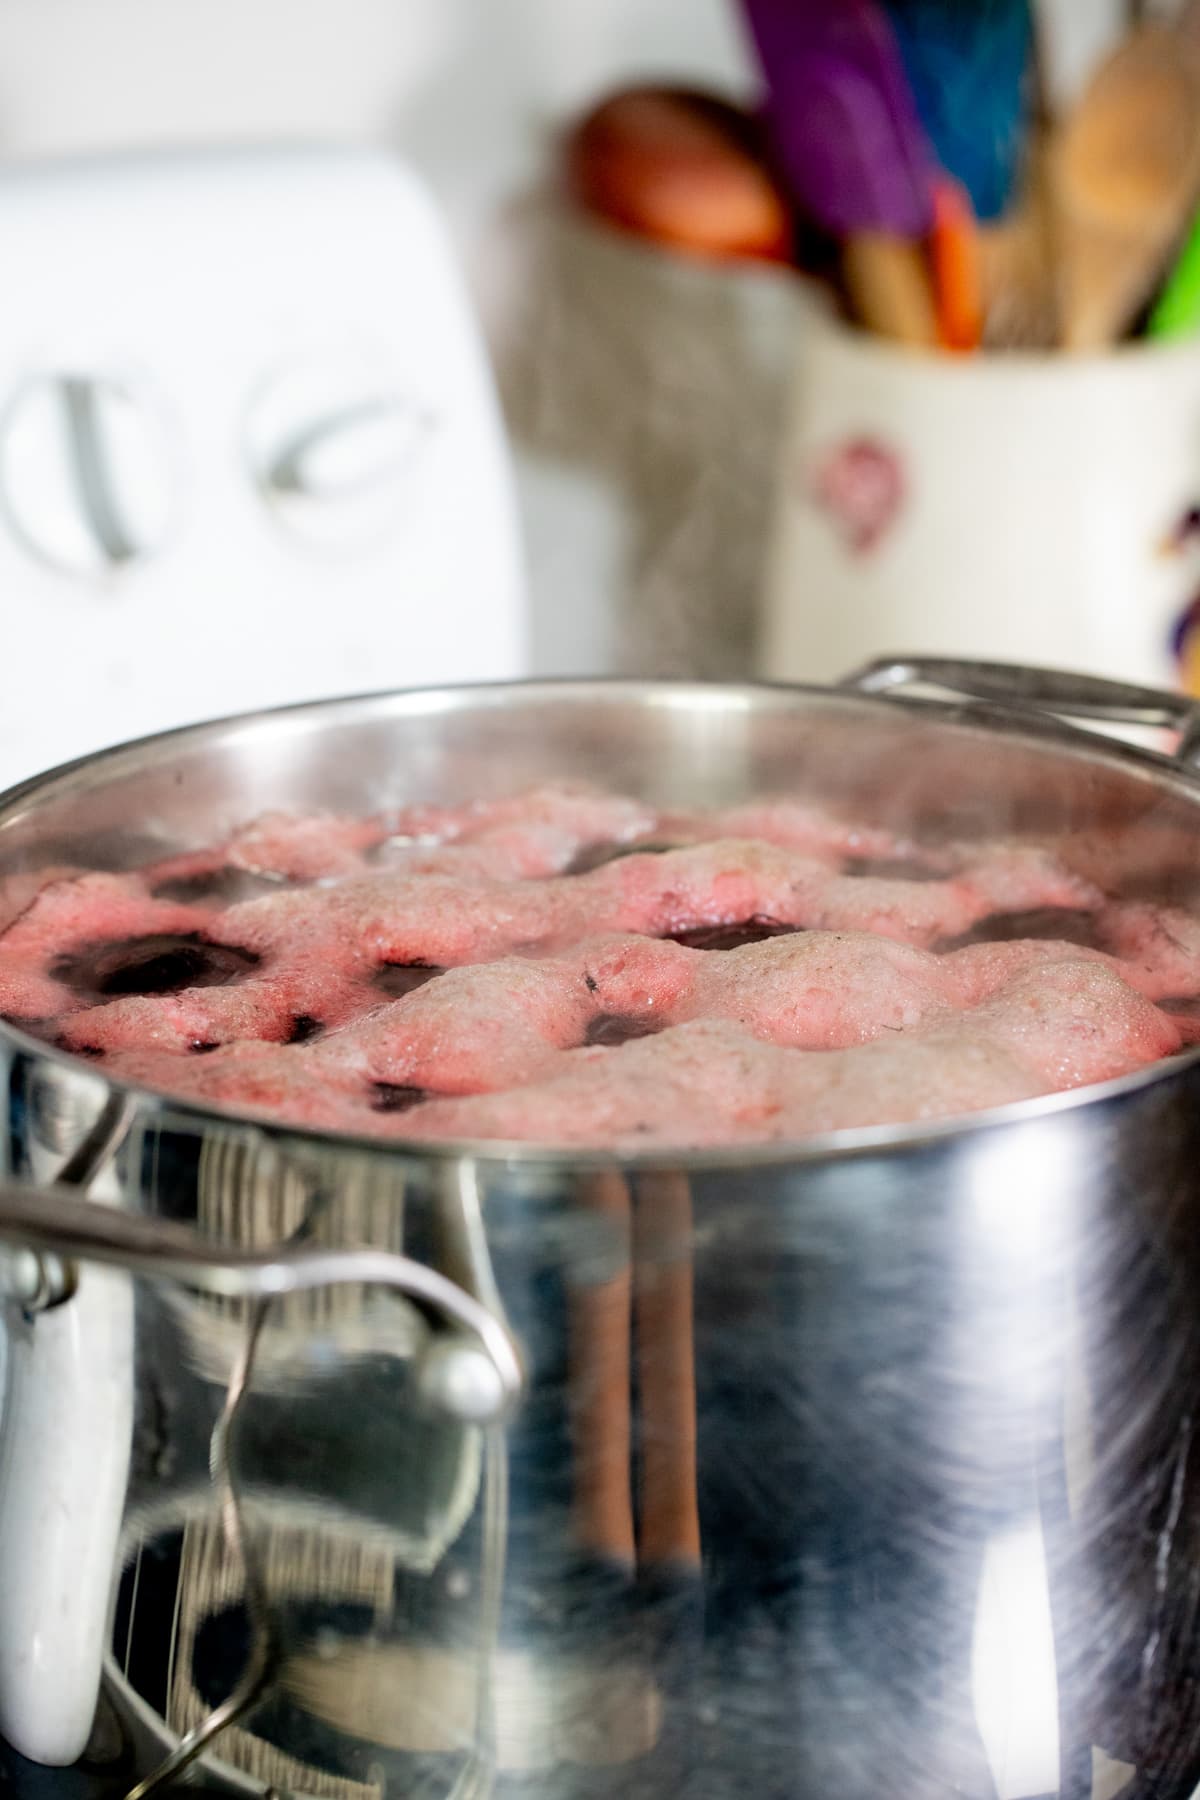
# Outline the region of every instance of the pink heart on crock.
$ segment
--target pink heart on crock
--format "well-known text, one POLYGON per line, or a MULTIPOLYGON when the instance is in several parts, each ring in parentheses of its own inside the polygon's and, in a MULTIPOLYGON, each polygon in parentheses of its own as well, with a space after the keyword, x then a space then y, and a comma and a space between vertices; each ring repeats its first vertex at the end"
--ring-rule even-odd
POLYGON ((852 552, 861 556, 877 548, 897 521, 906 497, 906 481, 903 461, 899 453, 876 439, 864 436, 848 440, 819 458, 808 482, 813 499, 832 519, 852 552))

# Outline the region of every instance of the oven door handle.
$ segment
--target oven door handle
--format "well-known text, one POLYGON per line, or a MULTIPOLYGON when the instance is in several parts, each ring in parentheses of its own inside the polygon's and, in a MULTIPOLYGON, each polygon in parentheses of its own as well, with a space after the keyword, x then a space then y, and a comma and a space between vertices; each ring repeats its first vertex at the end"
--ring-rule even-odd
POLYGON ((1170 730, 1181 733, 1174 758, 1185 767, 1200 768, 1200 703, 1187 695, 1112 679, 1026 665, 913 655, 891 654, 873 660, 841 680, 839 687, 871 695, 901 694, 916 687, 966 699, 989 702, 1057 720, 1092 720, 1170 730))

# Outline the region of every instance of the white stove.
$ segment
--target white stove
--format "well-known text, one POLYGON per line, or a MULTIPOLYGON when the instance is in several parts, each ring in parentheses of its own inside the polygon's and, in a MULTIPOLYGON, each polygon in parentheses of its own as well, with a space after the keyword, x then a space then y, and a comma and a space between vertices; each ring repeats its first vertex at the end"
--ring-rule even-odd
POLYGON ((436 213, 418 180, 389 157, 347 149, 295 149, 110 158, 21 168, 0 178, 0 240, 5 246, 5 294, 0 346, 0 785, 110 742, 221 713, 391 686, 512 677, 526 670, 525 605, 507 455, 479 340, 436 213))

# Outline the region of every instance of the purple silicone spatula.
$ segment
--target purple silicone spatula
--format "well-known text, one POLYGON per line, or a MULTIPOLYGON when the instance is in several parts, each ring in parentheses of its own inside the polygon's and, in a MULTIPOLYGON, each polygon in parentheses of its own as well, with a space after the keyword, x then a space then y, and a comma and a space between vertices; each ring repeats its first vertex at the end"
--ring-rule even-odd
POLYGON ((766 115, 783 175, 802 210, 834 236, 849 238, 863 232, 880 232, 903 238, 922 238, 930 230, 937 165, 919 117, 891 22, 874 0, 741 0, 767 85, 766 115))

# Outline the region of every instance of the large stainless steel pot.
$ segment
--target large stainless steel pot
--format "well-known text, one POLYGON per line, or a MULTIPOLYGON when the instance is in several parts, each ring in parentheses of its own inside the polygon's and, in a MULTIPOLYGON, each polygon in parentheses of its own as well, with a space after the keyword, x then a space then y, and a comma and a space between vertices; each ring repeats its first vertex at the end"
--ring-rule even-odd
MULTIPOLYGON (((0 1235, 6 1242, 8 1386, 0 1463, 0 1706, 9 1740, 118 1796, 189 1767, 222 1789, 321 1795, 596 1800, 612 1795, 828 1800, 1189 1795, 1200 1779, 1200 1062, 1192 1055, 1128 1080, 943 1127, 855 1132, 786 1149, 631 1161, 462 1144, 425 1152, 265 1125, 116 1087, 93 1067, 3 1027, 0 1235)), ((671 805, 720 804, 778 789, 955 839, 1020 830, 1122 889, 1194 904, 1200 896, 1200 784, 1188 766, 1198 733, 1173 697, 1020 671, 891 663, 866 674, 862 691, 923 681, 985 704, 798 689, 563 684, 377 697, 216 724, 109 754, 24 787, 0 803, 0 868, 130 864, 211 838, 258 811, 488 795, 549 774, 588 776, 671 805), (1037 715, 1037 706, 1183 730, 1179 760, 1141 752, 1037 715)), ((0 1749, 16 1787, 27 1764, 0 1749)))

